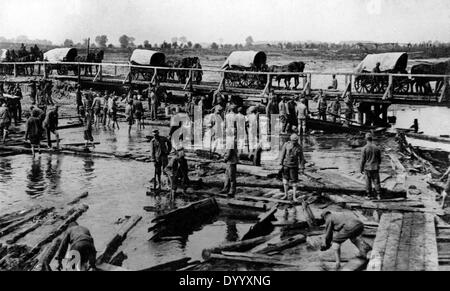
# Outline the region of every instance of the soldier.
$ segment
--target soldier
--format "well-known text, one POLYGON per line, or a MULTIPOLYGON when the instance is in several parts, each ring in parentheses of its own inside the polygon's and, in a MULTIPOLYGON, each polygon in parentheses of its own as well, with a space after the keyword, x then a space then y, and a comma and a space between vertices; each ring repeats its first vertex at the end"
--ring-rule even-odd
POLYGON ((168 162, 168 155, 171 150, 171 145, 170 141, 166 138, 159 135, 159 130, 155 129, 153 132, 153 138, 150 143, 151 160, 154 162, 155 170, 155 189, 161 189, 161 178, 162 170, 167 166, 168 162), (159 185, 156 188, 156 182, 159 185))
POLYGON ((380 148, 373 144, 373 138, 369 132, 366 136, 367 145, 362 149, 361 156, 360 172, 365 175, 366 179, 366 191, 369 198, 372 197, 372 183, 374 186, 377 199, 381 199, 380 197, 381 193, 381 189, 379 173, 381 161, 381 152, 380 148))
POLYGON ((165 169, 165 172, 168 177, 171 185, 171 200, 173 200, 176 191, 178 187, 181 187, 183 191, 183 194, 186 194, 186 190, 188 186, 189 182, 188 173, 188 164, 185 158, 184 150, 185 149, 181 148, 176 151, 177 153, 176 157, 172 158, 165 169))
POLYGON ((285 97, 283 97, 281 102, 279 103, 278 108, 280 119, 282 131, 282 133, 286 133, 286 132, 288 125, 287 115, 288 115, 287 99, 286 95, 285 97))
POLYGON ((2 136, 2 142, 5 143, 8 132, 8 130, 11 124, 11 118, 9 110, 6 101, 2 100, 0 100, 0 136, 2 136))
POLYGON ((301 146, 298 142, 299 138, 297 134, 292 134, 289 141, 284 144, 281 153, 281 160, 280 164, 282 167, 283 182, 284 190, 284 196, 280 199, 287 199, 288 195, 289 183, 290 183, 293 189, 293 201, 297 202, 296 192, 297 188, 299 169, 301 174, 303 174, 305 167, 305 160, 301 146))
POLYGON ((25 140, 29 140, 31 147, 33 157, 35 157, 35 147, 37 147, 40 155, 40 143, 43 131, 42 124, 40 117, 41 112, 37 109, 34 109, 30 118, 27 120, 26 125, 25 140))
POLYGON ((332 101, 329 105, 328 110, 331 114, 332 116, 332 120, 333 122, 340 121, 341 105, 339 99, 339 97, 336 97, 336 99, 332 101))
POLYGON ((359 257, 367 260, 367 254, 371 248, 361 237, 364 230, 364 224, 352 215, 344 213, 332 213, 329 211, 324 211, 321 216, 325 223, 326 232, 325 233, 324 241, 321 247, 321 251, 327 251, 330 247, 334 250, 336 259, 336 270, 340 269, 341 256, 341 246, 345 241, 349 240, 359 249, 359 257))
POLYGON ((30 96, 32 103, 32 105, 35 105, 36 103, 37 91, 36 84, 35 82, 31 82, 30 85, 30 96))
POLYGON ((301 136, 305 133, 307 132, 306 123, 306 119, 308 118, 309 114, 308 109, 305 103, 306 103, 306 101, 303 97, 297 104, 296 111, 296 113, 298 121, 298 134, 301 136))
POLYGON ((69 227, 65 233, 60 246, 57 253, 56 259, 58 262, 58 271, 63 269, 62 261, 66 255, 70 245, 70 251, 76 251, 79 255, 79 262, 75 262, 76 264, 76 269, 79 271, 96 270, 96 250, 92 236, 89 231, 86 227, 80 226, 75 222, 72 222, 69 227))
POLYGON ((326 96, 324 96, 322 90, 321 91, 319 94, 318 103, 317 101, 317 106, 319 114, 319 118, 325 121, 327 120, 327 103, 326 96))
POLYGON ((59 148, 59 144, 60 142, 59 138, 59 134, 57 130, 58 126, 58 118, 59 120, 58 112, 59 106, 57 105, 52 109, 54 110, 48 110, 48 111, 44 120, 43 124, 46 131, 48 148, 51 149, 52 147, 51 137, 51 133, 53 133, 56 137, 57 148, 59 148))
POLYGON ((226 173, 226 177, 222 191, 220 193, 224 194, 228 194, 230 198, 234 197, 236 193, 236 178, 238 159, 238 155, 237 150, 235 145, 231 148, 227 149, 223 159, 223 162, 227 163, 226 173))

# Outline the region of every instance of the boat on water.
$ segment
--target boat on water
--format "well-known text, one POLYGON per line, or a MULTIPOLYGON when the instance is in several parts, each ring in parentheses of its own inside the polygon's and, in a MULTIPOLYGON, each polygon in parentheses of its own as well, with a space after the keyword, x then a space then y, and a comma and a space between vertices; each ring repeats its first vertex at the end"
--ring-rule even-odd
POLYGON ((368 126, 364 126, 353 124, 345 124, 337 122, 328 121, 312 118, 306 120, 306 125, 309 131, 315 131, 313 130, 322 131, 328 133, 344 133, 357 134, 361 132, 373 131, 377 132, 387 129, 385 128, 374 127, 368 126))

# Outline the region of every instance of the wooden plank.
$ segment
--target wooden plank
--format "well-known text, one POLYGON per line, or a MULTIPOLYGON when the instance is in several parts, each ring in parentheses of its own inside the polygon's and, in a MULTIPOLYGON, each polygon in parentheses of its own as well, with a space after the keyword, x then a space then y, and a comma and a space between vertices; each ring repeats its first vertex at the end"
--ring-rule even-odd
POLYGON ((429 214, 425 214, 425 230, 426 234, 425 239, 425 269, 427 271, 439 271, 438 256, 438 252, 436 239, 436 235, 435 222, 434 215, 429 214))
POLYGON ((386 243, 389 236, 389 230, 393 213, 386 213, 381 216, 376 236, 372 249, 369 263, 367 269, 369 271, 381 271, 382 267, 383 260, 386 248, 386 243))
POLYGON ((407 271, 409 267, 409 256, 411 244, 410 244, 413 225, 413 214, 411 213, 404 214, 402 230, 399 243, 399 247, 396 258, 396 271, 407 271))
POLYGON ((53 206, 50 208, 45 208, 40 210, 36 210, 36 211, 28 215, 24 218, 14 223, 13 223, 6 227, 0 230, 0 237, 4 236, 14 231, 19 227, 24 224, 34 219, 39 218, 45 215, 54 210, 53 206))
POLYGON ((243 235, 242 240, 250 239, 259 236, 266 228, 271 226, 271 221, 274 220, 274 215, 277 210, 277 205, 272 208, 272 209, 261 215, 259 220, 255 225, 251 226, 247 233, 243 235))
POLYGON ((390 224, 388 239, 387 239, 385 252, 382 265, 382 271, 391 271, 395 270, 396 260, 397 255, 398 251, 401 232, 403 220, 403 215, 401 214, 393 213, 390 224))
POLYGON ((12 244, 16 242, 20 239, 27 235, 29 233, 35 230, 42 225, 42 221, 38 221, 34 223, 34 224, 27 228, 23 230, 17 234, 12 238, 7 240, 8 245, 9 244, 12 244))
POLYGON ((97 264, 109 263, 112 257, 119 247, 122 244, 130 230, 143 218, 140 216, 133 216, 123 225, 115 235, 107 244, 104 250, 100 254, 97 258, 97 264))
POLYGON ((413 224, 410 242, 411 245, 409 253, 409 266, 408 271, 424 271, 425 264, 424 263, 425 258, 424 249, 425 239, 426 235, 425 228, 425 218, 424 214, 420 213, 413 213, 413 224))
POLYGON ((212 254, 210 258, 211 259, 216 259, 236 261, 251 263, 259 263, 271 265, 280 265, 293 266, 297 266, 296 264, 284 261, 265 255, 259 255, 248 253, 229 252, 225 252, 221 254, 212 254))
POLYGON ((228 208, 226 207, 232 208, 247 209, 261 211, 266 211, 268 206, 264 203, 260 202, 252 202, 242 201, 237 199, 233 199, 215 198, 216 201, 220 208, 228 208))
POLYGON ((275 233, 265 236, 257 237, 252 239, 237 241, 239 242, 231 242, 227 243, 211 248, 203 249, 202 254, 203 259, 207 260, 213 252, 214 253, 219 253, 222 251, 246 251, 269 240, 277 235, 279 233, 275 233))

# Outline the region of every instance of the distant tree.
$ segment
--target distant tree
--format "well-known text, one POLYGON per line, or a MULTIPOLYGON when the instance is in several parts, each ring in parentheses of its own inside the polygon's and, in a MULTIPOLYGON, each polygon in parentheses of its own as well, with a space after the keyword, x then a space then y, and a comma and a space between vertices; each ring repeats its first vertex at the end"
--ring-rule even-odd
POLYGON ((69 39, 65 39, 64 44, 63 42, 64 47, 70 47, 74 46, 74 44, 73 40, 69 39))
POLYGON ((245 40, 246 45, 247 47, 252 46, 254 41, 253 40, 252 36, 248 36, 245 40))
POLYGON ((189 41, 188 40, 187 45, 188 48, 192 48, 193 45, 191 41, 189 41))
POLYGON ((108 39, 106 35, 98 35, 100 36, 96 36, 95 41, 100 48, 105 48, 108 41, 108 39))
POLYGON ((115 47, 114 46, 113 44, 109 44, 108 47, 109 48, 111 49, 115 47))
POLYGON ((281 49, 283 49, 283 45, 280 41, 280 43, 278 43, 278 47, 281 49))
POLYGON ((153 48, 152 47, 152 46, 149 42, 148 40, 145 40, 143 44, 144 48, 149 49, 153 48))
POLYGON ((289 49, 293 49, 293 44, 290 42, 289 42, 285 44, 285 48, 291 50, 289 49))
POLYGON ((171 43, 179 42, 178 41, 178 37, 172 37, 171 39, 171 43))
POLYGON ((134 43, 133 43, 135 39, 126 35, 122 35, 121 37, 120 35, 119 41, 121 48, 126 48, 132 46, 134 46, 134 43))
POLYGON ((138 45, 137 48, 139 49, 143 49, 144 48, 143 45, 138 45))
POLYGON ((172 45, 173 48, 176 49, 177 49, 179 45, 178 46, 178 42, 173 42, 172 45))
POLYGON ((240 48, 239 47, 239 44, 235 44, 234 47, 236 49, 240 48))
POLYGON ((202 47, 199 43, 194 44, 194 47, 192 47, 196 50, 198 50, 202 49, 202 47))
POLYGON ((83 39, 83 47, 87 47, 89 43, 89 39, 88 38, 84 38, 86 39, 83 39))
POLYGON ((218 50, 219 47, 217 43, 213 42, 210 47, 210 48, 214 50, 218 50))

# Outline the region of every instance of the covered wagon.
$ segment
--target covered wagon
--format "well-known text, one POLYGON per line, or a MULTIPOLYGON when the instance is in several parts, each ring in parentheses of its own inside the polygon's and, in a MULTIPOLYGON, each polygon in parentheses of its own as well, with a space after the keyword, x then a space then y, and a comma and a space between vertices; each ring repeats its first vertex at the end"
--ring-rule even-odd
MULTIPOLYGON (((132 54, 129 61, 131 65, 143 66, 154 67, 166 67, 166 58, 164 53, 157 51, 141 49, 135 49, 132 54)), ((146 80, 152 80, 155 69, 151 68, 133 67, 131 69, 131 76, 137 79, 140 74, 146 80)), ((165 76, 167 75, 167 71, 160 70, 157 77, 161 80, 165 80, 165 76)))
MULTIPOLYGON (((379 69, 379 73, 394 74, 407 74, 408 53, 396 52, 394 53, 368 54, 364 59, 355 69, 355 73, 371 73, 379 69), (375 69, 379 63, 378 69, 375 69)), ((389 76, 376 76, 360 75, 355 78, 355 89, 357 92, 372 93, 384 93, 389 85, 389 76)), ((395 77, 393 80, 394 84, 393 89, 394 93, 407 93, 409 89, 409 81, 408 77, 395 77)))
MULTIPOLYGON (((264 52, 260 51, 233 51, 229 56, 222 66, 221 68, 225 70, 249 72, 263 72, 268 71, 267 60, 267 56, 264 52)), ((247 87, 263 87, 268 79, 266 75, 247 73, 249 74, 237 73, 225 73, 225 81, 226 85, 230 86, 247 87)))
POLYGON ((53 63, 46 65, 47 74, 53 70, 57 70, 58 74, 62 75, 66 75, 70 71, 74 71, 74 75, 78 67, 75 65, 61 64, 67 62, 75 62, 78 55, 78 52, 76 48, 57 48, 48 51, 44 53, 44 62, 53 63))

